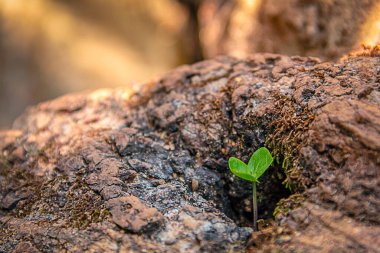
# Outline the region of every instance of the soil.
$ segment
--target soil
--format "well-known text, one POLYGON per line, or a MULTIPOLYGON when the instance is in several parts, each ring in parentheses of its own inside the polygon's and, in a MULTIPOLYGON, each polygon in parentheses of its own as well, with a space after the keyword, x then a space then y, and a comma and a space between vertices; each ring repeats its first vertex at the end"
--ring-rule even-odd
POLYGON ((178 68, 156 81, 145 85, 142 91, 131 96, 124 89, 102 90, 86 93, 68 95, 30 108, 16 120, 12 129, 0 132, 0 252, 246 252, 378 252, 380 248, 380 184, 378 171, 380 166, 380 57, 369 53, 351 55, 340 63, 322 62, 316 58, 291 57, 271 54, 256 54, 243 59, 221 57, 178 68), (264 175, 258 187, 260 232, 251 233, 251 185, 229 173, 227 161, 231 155, 247 161, 251 153, 260 146, 268 146, 277 160, 264 175))

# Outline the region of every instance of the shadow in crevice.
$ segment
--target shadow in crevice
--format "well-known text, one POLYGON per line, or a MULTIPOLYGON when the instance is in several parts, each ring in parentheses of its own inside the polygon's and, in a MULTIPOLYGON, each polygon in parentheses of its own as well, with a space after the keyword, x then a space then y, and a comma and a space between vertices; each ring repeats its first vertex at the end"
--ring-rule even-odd
MULTIPOLYGON (((282 199, 287 198, 293 193, 282 183, 285 177, 283 170, 279 167, 272 166, 262 177, 259 184, 257 186, 258 210, 258 219, 274 219, 273 213, 278 203, 282 199)), ((224 213, 229 217, 235 221, 238 226, 252 226, 253 215, 252 210, 252 186, 250 182, 238 179, 233 182, 234 185, 228 184, 225 185, 225 189, 228 193, 230 204, 230 210, 224 213), (238 183, 239 193, 241 194, 232 194, 232 188, 236 188, 238 183)))

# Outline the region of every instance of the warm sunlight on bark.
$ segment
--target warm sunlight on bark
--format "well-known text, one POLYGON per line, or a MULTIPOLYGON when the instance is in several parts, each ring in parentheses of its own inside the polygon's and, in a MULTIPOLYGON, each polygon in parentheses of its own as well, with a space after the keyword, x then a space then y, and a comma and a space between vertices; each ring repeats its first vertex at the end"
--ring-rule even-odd
POLYGON ((380 3, 379 3, 373 7, 373 9, 367 19, 362 28, 361 44, 362 44, 366 46, 372 46, 372 47, 380 43, 380 3))

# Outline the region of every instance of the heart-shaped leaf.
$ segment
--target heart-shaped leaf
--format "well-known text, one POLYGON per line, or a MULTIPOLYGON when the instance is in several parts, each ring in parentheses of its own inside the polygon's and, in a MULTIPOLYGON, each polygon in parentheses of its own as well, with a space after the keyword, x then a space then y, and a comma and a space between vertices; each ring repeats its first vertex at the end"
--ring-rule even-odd
POLYGON ((254 152, 249 161, 248 166, 249 170, 253 172, 254 178, 259 179, 265 171, 266 171, 273 161, 273 158, 271 154, 267 148, 263 147, 254 152))
POLYGON ((250 170, 246 164, 242 161, 241 160, 234 157, 231 157, 228 162, 229 166, 230 169, 233 174, 243 179, 253 182, 253 181, 257 181, 256 179, 250 171, 250 170))

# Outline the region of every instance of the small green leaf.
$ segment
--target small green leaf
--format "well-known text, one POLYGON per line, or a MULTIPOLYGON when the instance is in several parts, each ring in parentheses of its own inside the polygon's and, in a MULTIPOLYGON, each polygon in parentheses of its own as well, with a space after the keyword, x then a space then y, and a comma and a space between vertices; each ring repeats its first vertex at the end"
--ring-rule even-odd
POLYGON ((252 171, 255 178, 258 179, 262 176, 262 174, 266 171, 273 161, 273 158, 271 154, 267 148, 263 147, 262 147, 255 151, 254 153, 251 157, 248 164, 248 168, 252 171))
POLYGON ((228 162, 229 166, 230 169, 233 174, 243 179, 253 182, 253 181, 257 181, 255 177, 251 174, 250 175, 250 171, 247 165, 242 161, 234 157, 230 157, 228 162))

